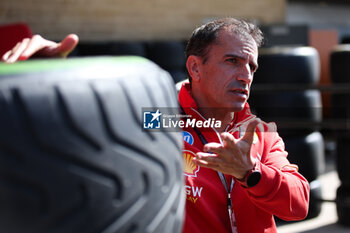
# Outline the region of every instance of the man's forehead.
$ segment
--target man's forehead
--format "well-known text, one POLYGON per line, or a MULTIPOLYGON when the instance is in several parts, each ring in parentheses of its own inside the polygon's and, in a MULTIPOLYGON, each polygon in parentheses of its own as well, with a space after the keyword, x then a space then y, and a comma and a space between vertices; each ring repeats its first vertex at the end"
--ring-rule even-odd
POLYGON ((252 47, 257 47, 257 45, 254 39, 251 35, 246 32, 244 32, 237 30, 227 28, 222 30, 221 29, 218 35, 218 39, 219 41, 223 39, 225 37, 229 37, 236 41, 243 43, 248 43, 252 45, 252 47))
POLYGON ((218 46, 222 46, 228 49, 232 48, 233 49, 232 53, 244 55, 242 54, 248 54, 252 56, 258 56, 258 48, 255 41, 252 36, 248 35, 241 35, 231 31, 223 31, 219 33, 219 35, 216 42, 213 46, 217 45, 218 46))

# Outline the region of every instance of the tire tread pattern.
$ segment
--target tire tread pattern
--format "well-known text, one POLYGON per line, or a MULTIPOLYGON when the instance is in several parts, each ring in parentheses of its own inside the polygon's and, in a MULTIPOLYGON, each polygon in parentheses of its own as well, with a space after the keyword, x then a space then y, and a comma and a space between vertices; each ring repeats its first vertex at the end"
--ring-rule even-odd
POLYGON ((0 85, 0 176, 0 203, 3 207, 0 211, 0 230, 9 233, 56 233, 60 232, 71 233, 82 232, 86 233, 139 232, 180 232, 183 218, 184 205, 181 149, 182 145, 181 132, 145 132, 141 130, 142 107, 176 107, 175 90, 170 76, 152 63, 147 63, 137 71, 131 71, 127 76, 124 71, 119 76, 117 67, 96 65, 95 70, 104 70, 99 78, 87 74, 83 67, 64 72, 65 79, 59 80, 60 72, 45 72, 36 75, 54 76, 41 82, 30 81, 31 75, 18 75, 10 82, 7 78, 6 85, 0 85))

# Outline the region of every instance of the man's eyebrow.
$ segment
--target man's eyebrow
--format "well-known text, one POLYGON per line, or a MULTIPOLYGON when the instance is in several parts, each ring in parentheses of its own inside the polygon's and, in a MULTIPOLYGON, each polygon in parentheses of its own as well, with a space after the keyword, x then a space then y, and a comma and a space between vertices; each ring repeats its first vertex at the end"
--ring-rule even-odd
POLYGON ((245 57, 235 54, 225 54, 224 57, 230 57, 237 58, 245 60, 245 57))
MULTIPOLYGON (((240 55, 234 54, 226 54, 225 53, 224 58, 235 58, 239 59, 246 60, 246 57, 240 55)), ((250 61, 249 63, 255 66, 255 70, 256 69, 258 68, 258 64, 254 61, 250 61)))

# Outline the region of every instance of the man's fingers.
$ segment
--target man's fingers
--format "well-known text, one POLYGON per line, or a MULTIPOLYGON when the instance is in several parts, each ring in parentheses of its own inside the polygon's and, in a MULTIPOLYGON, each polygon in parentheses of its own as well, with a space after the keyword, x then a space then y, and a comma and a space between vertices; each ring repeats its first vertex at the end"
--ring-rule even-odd
POLYGON ((205 144, 203 148, 204 153, 205 152, 220 153, 222 150, 222 145, 218 143, 207 143, 209 144, 205 144))
POLYGON ((9 57, 12 53, 12 50, 7 51, 2 57, 2 61, 4 62, 8 62, 7 61, 9 57))
POLYGON ((18 59, 26 48, 27 48, 28 44, 30 40, 29 38, 26 38, 21 41, 22 42, 17 43, 17 44, 11 51, 11 53, 5 61, 5 62, 9 63, 13 63, 18 60, 18 59))
POLYGON ((70 52, 76 47, 79 41, 79 39, 77 35, 73 34, 70 34, 64 38, 60 43, 56 43, 51 41, 45 40, 46 41, 46 45, 39 53, 40 56, 47 57, 67 57, 70 52))
POLYGON ((10 50, 5 53, 2 57, 2 61, 7 63, 11 63, 10 60, 12 56, 13 56, 15 52, 21 44, 22 42, 23 41, 19 42, 10 50))
POLYGON ((32 56, 39 51, 46 47, 54 46, 56 45, 57 47, 57 44, 51 41, 49 41, 45 39, 39 35, 34 35, 29 42, 27 47, 23 52, 20 58, 20 60, 25 60, 32 56))
POLYGON ((70 34, 64 38, 59 44, 58 49, 58 53, 61 55, 59 56, 65 57, 76 47, 79 41, 79 39, 77 35, 75 34, 70 34))
POLYGON ((254 137, 255 130, 257 126, 260 122, 260 119, 255 119, 249 123, 247 127, 246 131, 242 139, 242 140, 246 141, 250 146, 252 144, 254 137))
POLYGON ((221 161, 216 154, 200 152, 196 153, 196 155, 198 156, 193 158, 193 162, 194 162, 198 165, 204 165, 208 166, 216 164, 221 161))
POLYGON ((5 53, 2 58, 3 62, 11 63, 15 62, 19 60, 26 60, 33 55, 45 57, 66 57, 77 45, 79 40, 78 36, 74 34, 71 34, 67 36, 59 43, 45 39, 39 35, 35 35, 31 38, 27 38, 17 44, 12 50, 5 53))
POLYGON ((230 133, 226 132, 225 132, 220 135, 222 140, 225 147, 232 147, 235 141, 236 141, 234 137, 230 133))
POLYGON ((199 157, 198 158, 202 159, 206 159, 217 158, 217 155, 212 153, 198 152, 195 154, 199 157))
POLYGON ((21 45, 22 41, 20 42, 19 42, 14 46, 16 47, 14 47, 10 50, 5 53, 2 59, 4 60, 2 61, 8 62, 8 61, 12 55, 13 55, 20 45, 21 45))

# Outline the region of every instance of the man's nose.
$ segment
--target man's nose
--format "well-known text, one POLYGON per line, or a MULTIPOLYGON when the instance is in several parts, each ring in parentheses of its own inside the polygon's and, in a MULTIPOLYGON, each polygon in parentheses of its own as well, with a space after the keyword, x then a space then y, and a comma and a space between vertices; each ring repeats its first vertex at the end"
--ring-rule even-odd
POLYGON ((247 65, 242 65, 240 68, 239 73, 237 77, 238 80, 248 84, 251 82, 252 82, 253 74, 249 65, 250 64, 245 64, 247 65))

